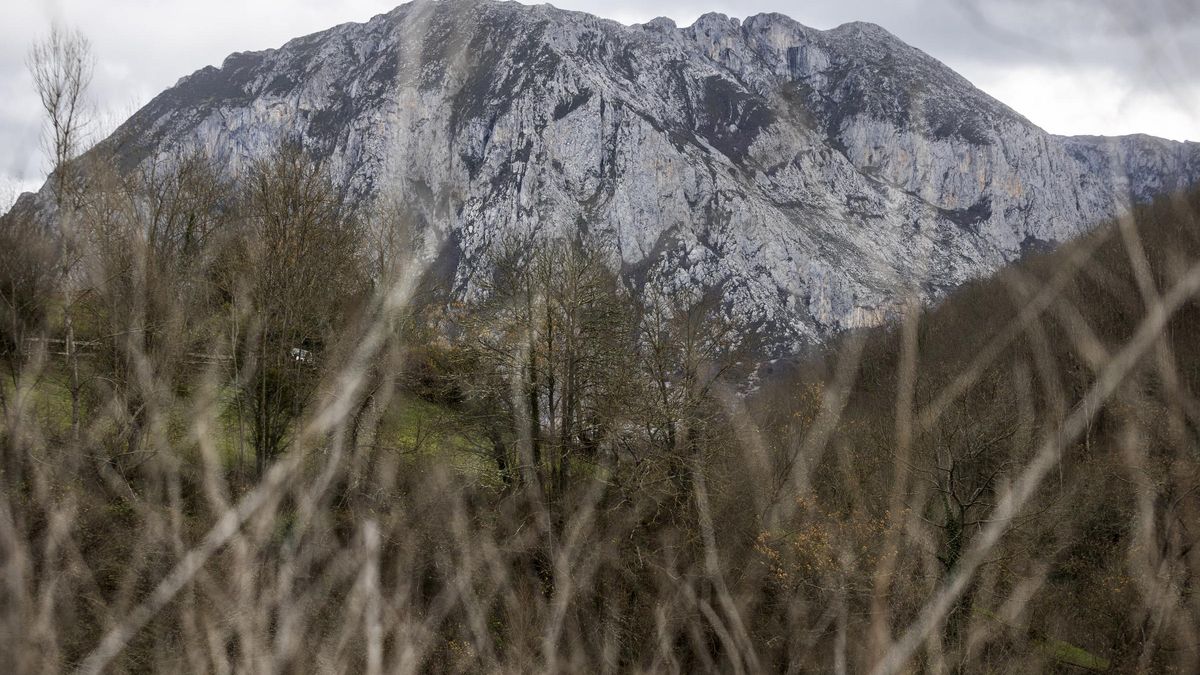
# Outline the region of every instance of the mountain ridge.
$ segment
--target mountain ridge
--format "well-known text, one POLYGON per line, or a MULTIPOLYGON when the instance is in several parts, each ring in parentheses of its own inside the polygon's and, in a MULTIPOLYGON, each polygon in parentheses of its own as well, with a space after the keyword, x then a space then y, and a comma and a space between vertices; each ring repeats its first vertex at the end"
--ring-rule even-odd
POLYGON ((489 250, 504 236, 564 236, 584 225, 616 249, 623 269, 635 270, 640 291, 686 297, 717 289, 733 319, 786 349, 839 331, 885 321, 909 290, 931 301, 962 282, 988 273, 1030 250, 1070 239, 1140 201, 1200 180, 1200 145, 1139 136, 1105 138, 1052 136, 932 57, 872 23, 852 22, 822 32, 779 14, 760 14, 741 20, 710 12, 682 29, 666 18, 629 26, 583 13, 490 0, 416 1, 361 23, 346 23, 263 51, 238 53, 184 78, 143 107, 100 146, 128 169, 189 149, 202 150, 233 174, 289 137, 329 164, 336 181, 358 203, 385 196, 406 207, 431 235, 427 258, 442 244, 457 247, 454 291, 465 297, 477 293, 489 250))

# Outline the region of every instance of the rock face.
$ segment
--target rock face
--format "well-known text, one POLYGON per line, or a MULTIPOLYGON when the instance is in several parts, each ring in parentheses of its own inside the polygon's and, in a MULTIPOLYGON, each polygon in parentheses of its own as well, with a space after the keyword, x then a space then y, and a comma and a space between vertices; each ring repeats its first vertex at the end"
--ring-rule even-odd
POLYGON ((454 251, 456 292, 472 294, 490 246, 513 233, 553 235, 584 228, 612 244, 630 283, 677 293, 719 289, 736 320, 783 348, 884 319, 910 289, 930 300, 965 280, 990 272, 1033 247, 1064 241, 1138 200, 1200 180, 1200 146, 1140 136, 1113 138, 1051 136, 932 58, 872 24, 850 23, 824 32, 774 13, 739 20, 711 13, 682 29, 666 18, 633 27, 556 8, 474 0, 417 1, 361 24, 345 24, 263 52, 237 54, 183 79, 139 111, 106 142, 129 166, 185 148, 202 148, 232 172, 291 137, 328 162, 348 193, 361 201, 383 195, 404 205, 454 251))

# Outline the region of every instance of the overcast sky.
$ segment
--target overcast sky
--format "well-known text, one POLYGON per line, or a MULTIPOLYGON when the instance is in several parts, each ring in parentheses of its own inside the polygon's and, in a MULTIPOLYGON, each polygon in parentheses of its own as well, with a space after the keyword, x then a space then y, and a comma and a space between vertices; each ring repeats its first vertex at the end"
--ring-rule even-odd
MULTIPOLYGON (((1200 0, 557 0, 555 6, 589 12, 627 23, 643 22, 662 14, 686 26, 702 13, 714 11, 741 18, 761 12, 782 12, 808 26, 825 29, 854 19, 874 22, 942 61, 1043 128, 1060 134, 1118 134, 1143 132, 1175 139, 1200 141, 1200 37, 1200 0)), ((97 61, 92 97, 106 128, 111 128, 179 78, 207 65, 219 65, 230 52, 276 47, 291 38, 348 21, 364 21, 397 5, 396 0, 5 0, 0 19, 0 208, 6 208, 13 190, 30 189, 42 181, 46 167, 41 155, 39 110, 24 60, 32 40, 45 34, 56 18, 90 36, 97 61)))

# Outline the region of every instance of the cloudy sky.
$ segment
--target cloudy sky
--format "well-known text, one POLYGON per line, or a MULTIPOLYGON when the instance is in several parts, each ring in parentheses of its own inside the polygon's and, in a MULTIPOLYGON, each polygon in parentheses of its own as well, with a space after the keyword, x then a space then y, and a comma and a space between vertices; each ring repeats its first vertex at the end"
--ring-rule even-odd
MULTIPOLYGON (((742 18, 760 12, 781 12, 818 29, 854 20, 873 21, 944 62, 1045 129, 1061 134, 1117 134, 1143 132, 1180 140, 1200 140, 1200 44, 1200 0, 656 0, 556 0, 558 7, 586 11, 626 23, 643 22, 662 14, 686 26, 702 13, 713 11, 742 18)), ((363 21, 398 4, 395 0, 6 0, 0 27, 0 208, 5 208, 13 192, 40 184, 46 168, 41 155, 39 109, 24 62, 30 44, 57 19, 89 35, 97 60, 93 96, 101 127, 109 129, 181 77, 207 65, 218 65, 230 52, 276 47, 291 38, 348 21, 363 21)))

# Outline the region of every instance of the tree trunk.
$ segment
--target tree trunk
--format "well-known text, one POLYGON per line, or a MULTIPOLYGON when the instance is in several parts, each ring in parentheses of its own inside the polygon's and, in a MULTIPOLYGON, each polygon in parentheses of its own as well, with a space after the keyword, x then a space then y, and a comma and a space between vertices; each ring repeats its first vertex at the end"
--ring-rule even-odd
POLYGON ((64 320, 66 328, 66 351, 68 362, 68 366, 71 372, 70 392, 71 400, 71 438, 77 444, 81 439, 80 417, 80 399, 81 393, 75 335, 71 311, 68 307, 65 313, 64 320))
POLYGON ((529 355, 528 368, 529 381, 527 393, 529 413, 529 430, 533 465, 532 469, 536 471, 541 459, 540 432, 539 379, 535 354, 531 348, 529 355))

